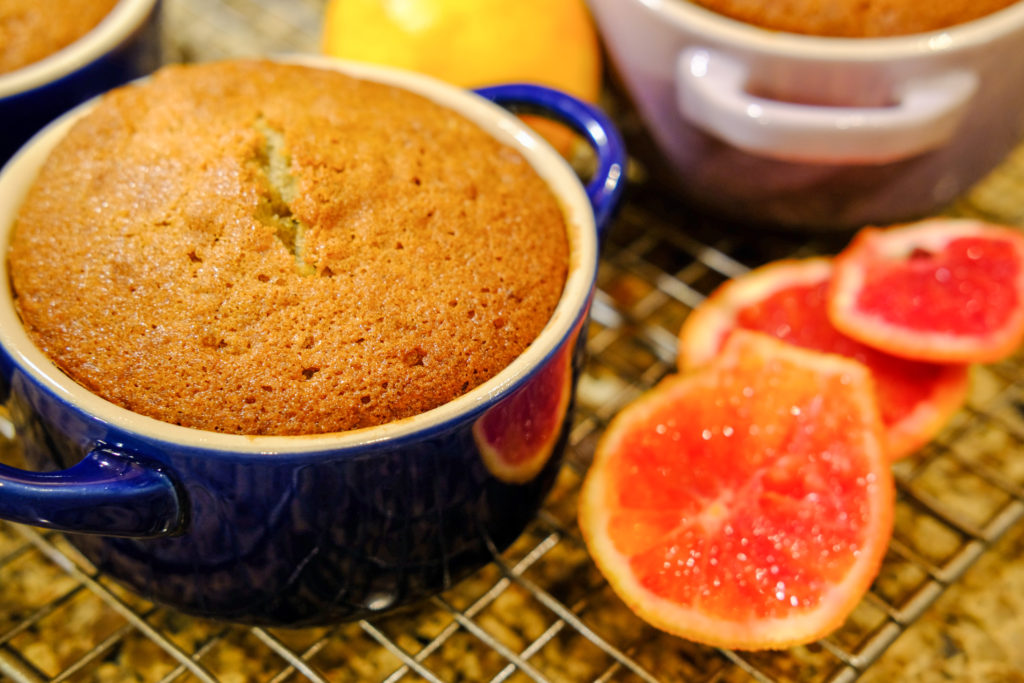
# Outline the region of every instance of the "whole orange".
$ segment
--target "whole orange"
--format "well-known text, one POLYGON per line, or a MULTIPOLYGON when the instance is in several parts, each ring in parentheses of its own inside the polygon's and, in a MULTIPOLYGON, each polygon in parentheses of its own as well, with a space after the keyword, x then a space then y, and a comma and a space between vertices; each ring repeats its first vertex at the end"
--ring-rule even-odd
MULTIPOLYGON (((470 88, 512 82, 532 82, 556 88, 593 103, 600 95, 602 62, 596 30, 583 0, 329 0, 325 12, 322 35, 322 50, 326 54, 347 59, 390 65, 425 73, 462 87, 470 88)), ((531 117, 530 121, 564 153, 568 149, 571 136, 531 117)))

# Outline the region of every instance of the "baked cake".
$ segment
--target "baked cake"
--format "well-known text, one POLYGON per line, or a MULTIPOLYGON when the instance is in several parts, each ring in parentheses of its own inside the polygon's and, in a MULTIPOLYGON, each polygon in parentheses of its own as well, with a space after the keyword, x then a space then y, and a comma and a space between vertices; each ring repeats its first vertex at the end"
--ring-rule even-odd
POLYGON ((1 0, 0 5, 0 74, 12 71, 38 61, 68 46, 93 29, 113 8, 119 0, 1 0))
POLYGON ((737 20, 774 30, 795 33, 837 37, 881 37, 919 33, 942 29, 979 18, 1013 4, 1016 0, 936 0, 932 2, 922 2, 915 0, 787 0, 780 2, 764 0, 692 0, 697 4, 737 20))
POLYGON ((143 415, 194 428, 240 434, 303 434, 333 432, 381 424, 432 409, 477 386, 504 368, 532 342, 552 314, 566 278, 569 248, 564 213, 550 189, 523 157, 456 113, 404 90, 306 66, 242 60, 164 68, 147 81, 110 91, 52 152, 20 210, 8 256, 18 311, 31 337, 70 377, 106 399, 143 415))

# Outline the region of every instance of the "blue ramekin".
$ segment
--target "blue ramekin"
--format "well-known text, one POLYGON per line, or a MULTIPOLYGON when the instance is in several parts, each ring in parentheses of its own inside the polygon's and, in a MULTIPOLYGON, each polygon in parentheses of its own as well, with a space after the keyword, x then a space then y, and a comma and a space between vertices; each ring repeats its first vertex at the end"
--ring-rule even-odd
POLYGON ((121 0, 106 17, 86 35, 63 49, 41 60, 0 76, 0 165, 11 156, 30 136, 61 114, 91 97, 149 73, 159 66, 162 56, 160 33, 160 0, 121 0))
MULTIPOLYGON (((239 436, 189 429, 140 416, 101 399, 66 377, 32 344, 17 318, 8 284, 0 297, 0 392, 31 461, 55 471, 33 472, 0 466, 0 518, 62 530, 96 566, 148 598, 199 616, 255 624, 296 626, 356 619, 415 602, 445 589, 489 561, 523 532, 550 490, 564 453, 596 275, 601 232, 618 201, 624 184, 625 152, 618 132, 600 110, 560 92, 536 86, 513 84, 472 93, 414 73, 323 58, 291 59, 410 89, 453 109, 520 151, 552 188, 566 213, 571 249, 568 279, 554 314, 533 344, 504 371, 461 397, 431 411, 379 427, 312 436, 239 436), (521 477, 488 466, 473 428, 485 416, 507 415, 497 427, 517 431, 530 416, 506 407, 524 392, 540 393, 569 386, 554 423, 559 435, 546 460, 521 477), (538 111, 572 126, 589 141, 597 153, 597 170, 586 188, 562 157, 506 108, 538 111)), ((87 104, 38 133, 0 173, 0 243, 6 246, 17 207, 46 155, 87 104)), ((8 283, 7 262, 0 264, 0 281, 8 283)))

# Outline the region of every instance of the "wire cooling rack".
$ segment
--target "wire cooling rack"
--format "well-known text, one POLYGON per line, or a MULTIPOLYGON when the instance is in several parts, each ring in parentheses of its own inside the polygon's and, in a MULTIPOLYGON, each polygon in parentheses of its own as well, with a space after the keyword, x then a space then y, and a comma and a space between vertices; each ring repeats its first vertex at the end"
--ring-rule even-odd
MULTIPOLYGON (((845 237, 746 233, 694 215, 636 167, 625 204, 605 244, 589 340, 590 362, 583 378, 567 462, 543 511, 520 540, 480 572, 417 608, 377 620, 300 630, 249 628, 191 618, 141 600, 94 570, 60 535, 0 522, 0 679, 19 681, 222 681, 552 681, 848 681, 861 678, 908 680, 914 672, 941 670, 947 677, 992 681, 1022 667, 1024 590, 1006 590, 1008 578, 1024 572, 1015 548, 1024 549, 1024 388, 1021 357, 976 369, 969 403, 930 445, 895 466, 898 494, 895 534, 879 578, 843 627, 818 643, 781 652, 743 653, 706 647, 656 632, 632 615, 614 595, 588 558, 575 524, 576 494, 602 428, 626 403, 674 369, 676 333, 688 312, 722 281, 775 258, 835 252, 845 237), (989 572, 965 584, 965 572, 975 564, 989 572), (1004 535, 1018 545, 1007 551, 996 544, 1004 535), (983 644, 972 650, 970 633, 983 644)), ((320 0, 164 0, 165 33, 169 60, 188 61, 315 49, 323 6, 320 0)), ((949 211, 1024 225, 1024 148, 949 211)), ((0 438, 0 459, 16 458, 17 442, 6 428, 0 438)), ((627 135, 638 127, 626 111, 619 114, 627 135)))

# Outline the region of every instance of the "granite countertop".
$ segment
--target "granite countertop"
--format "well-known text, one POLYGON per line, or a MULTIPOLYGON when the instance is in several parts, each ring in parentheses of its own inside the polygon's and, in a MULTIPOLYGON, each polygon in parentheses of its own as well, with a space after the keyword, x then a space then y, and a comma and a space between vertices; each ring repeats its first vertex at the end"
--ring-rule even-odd
POLYGON ((864 675, 861 680, 880 683, 890 681, 1024 681, 1024 524, 1017 523, 922 615, 919 621, 907 630, 864 675))
MULTIPOLYGON (((693 214, 654 179, 655 172, 638 157, 630 171, 631 187, 603 254, 589 345, 590 359, 580 390, 568 461, 540 518, 499 560, 424 606, 375 621, 292 631, 240 627, 196 619, 147 603, 96 572, 58 535, 0 522, 0 681, 335 681, 408 680, 677 681, 682 680, 759 681, 1024 681, 1024 354, 975 371, 968 404, 927 448, 895 465, 899 491, 894 540, 878 580, 844 627, 822 642, 782 652, 744 653, 715 650, 659 633, 639 621, 611 592, 586 554, 575 525, 575 500, 581 478, 606 421, 633 397, 672 369, 676 331, 692 306, 729 273, 785 256, 834 252, 847 235, 751 234, 693 214)), ((187 61, 315 49, 323 0, 163 0, 168 60, 187 61)), ((947 211, 952 215, 973 216, 1024 226, 1024 145, 997 170, 947 211)), ((608 104, 640 158, 648 140, 611 83, 608 104)), ((0 462, 18 463, 18 447, 0 410, 0 462)))

